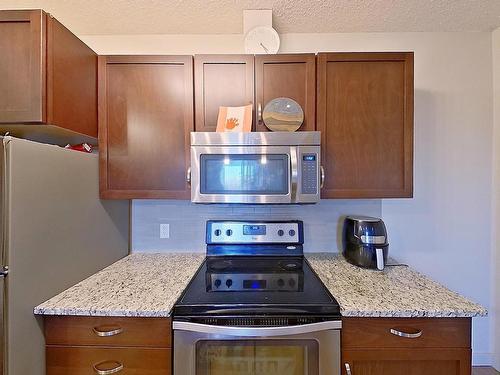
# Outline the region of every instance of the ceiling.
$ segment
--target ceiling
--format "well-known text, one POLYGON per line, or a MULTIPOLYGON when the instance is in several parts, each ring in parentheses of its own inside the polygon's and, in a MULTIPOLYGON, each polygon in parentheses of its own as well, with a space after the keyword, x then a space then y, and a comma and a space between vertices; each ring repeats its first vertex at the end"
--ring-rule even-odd
POLYGON ((273 25, 281 33, 325 33, 348 32, 403 32, 432 31, 490 31, 500 26, 500 0, 273 0, 16 0, 0 0, 0 9, 27 8, 41 8, 51 13, 75 33, 80 35, 109 34, 239 34, 243 31, 242 14, 243 9, 273 9, 273 25))

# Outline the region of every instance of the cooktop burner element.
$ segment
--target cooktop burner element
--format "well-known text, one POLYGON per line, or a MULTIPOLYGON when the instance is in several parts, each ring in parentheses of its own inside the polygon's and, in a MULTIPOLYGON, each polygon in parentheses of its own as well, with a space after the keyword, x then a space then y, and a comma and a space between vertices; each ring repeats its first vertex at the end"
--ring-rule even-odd
POLYGON ((231 316, 319 316, 340 317, 339 305, 324 286, 303 256, 303 225, 301 221, 276 222, 208 221, 207 226, 207 258, 174 308, 174 317, 210 316, 214 317, 231 316))

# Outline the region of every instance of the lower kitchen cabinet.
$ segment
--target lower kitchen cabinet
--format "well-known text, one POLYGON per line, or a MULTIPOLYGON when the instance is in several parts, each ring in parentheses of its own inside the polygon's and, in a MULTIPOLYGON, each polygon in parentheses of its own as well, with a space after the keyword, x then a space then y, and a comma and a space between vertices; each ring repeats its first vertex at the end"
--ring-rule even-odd
POLYGON ((471 318, 344 318, 342 333, 342 374, 349 375, 471 375, 471 318))
POLYGON ((470 375, 471 372, 470 349, 401 349, 397 348, 385 349, 371 349, 359 349, 343 350, 342 354, 343 374, 346 375, 460 375, 470 375))
POLYGON ((46 365, 46 375, 53 375, 71 374, 75 375, 120 373, 126 375, 170 375, 172 371, 172 327, 170 318, 95 317, 51 316, 45 316, 46 365))

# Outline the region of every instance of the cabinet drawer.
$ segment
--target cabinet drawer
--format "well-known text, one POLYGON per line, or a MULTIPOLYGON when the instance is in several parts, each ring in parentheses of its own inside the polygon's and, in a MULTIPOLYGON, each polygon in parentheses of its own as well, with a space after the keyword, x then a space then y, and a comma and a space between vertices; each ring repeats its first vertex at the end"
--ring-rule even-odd
POLYGON ((45 336, 47 345, 76 345, 80 346, 84 345, 107 346, 135 346, 146 347, 167 348, 171 347, 171 320, 168 318, 139 318, 117 317, 86 317, 64 316, 47 316, 45 319, 45 336))
POLYGON ((343 318, 342 343, 343 348, 357 348, 414 347, 427 348, 431 347, 470 348, 471 342, 471 325, 470 318, 343 318))
POLYGON ((106 370, 110 370, 107 374, 116 373, 123 375, 167 375, 171 373, 171 349, 120 348, 67 347, 53 346, 46 347, 46 365, 47 375, 91 375, 106 374, 106 370), (111 372, 114 368, 115 372, 111 372))

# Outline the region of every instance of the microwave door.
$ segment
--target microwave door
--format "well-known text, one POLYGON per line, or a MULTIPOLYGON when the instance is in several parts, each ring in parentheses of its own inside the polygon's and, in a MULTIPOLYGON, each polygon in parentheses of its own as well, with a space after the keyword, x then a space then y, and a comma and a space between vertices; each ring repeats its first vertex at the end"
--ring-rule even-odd
MULTIPOLYGON (((292 159, 289 146, 191 146, 191 167, 192 201, 196 203, 244 203, 257 204, 272 203, 292 203, 292 159)), ((295 173, 295 188, 297 185, 297 177, 295 173)))

